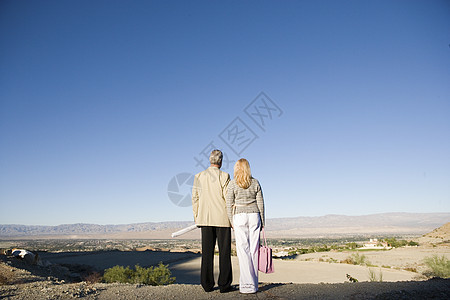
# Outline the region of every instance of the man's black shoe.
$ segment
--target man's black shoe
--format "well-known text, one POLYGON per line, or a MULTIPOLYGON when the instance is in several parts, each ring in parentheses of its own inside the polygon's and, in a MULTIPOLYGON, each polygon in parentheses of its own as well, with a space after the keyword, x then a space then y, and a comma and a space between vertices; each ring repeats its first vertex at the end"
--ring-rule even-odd
POLYGON ((220 293, 226 293, 238 290, 233 286, 229 286, 228 288, 222 289, 221 288, 220 293))
POLYGON ((204 287, 204 291, 206 292, 210 292, 214 291, 214 287, 213 287, 209 289, 205 289, 204 287))

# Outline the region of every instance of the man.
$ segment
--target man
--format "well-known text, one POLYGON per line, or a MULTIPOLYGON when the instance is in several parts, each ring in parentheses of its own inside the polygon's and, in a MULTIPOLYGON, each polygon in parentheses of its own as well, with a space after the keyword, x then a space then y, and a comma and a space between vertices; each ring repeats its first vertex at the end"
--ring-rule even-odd
POLYGON ((213 150, 210 155, 210 167, 203 171, 195 175, 194 183, 192 191, 192 199, 194 219, 197 226, 201 228, 202 242, 201 283, 203 289, 207 292, 213 291, 215 285, 213 272, 214 266, 214 251, 217 238, 219 253, 219 274, 218 283, 221 294, 232 290, 231 241, 231 225, 228 218, 225 198, 228 184, 230 180, 230 175, 220 170, 222 163, 223 155, 220 150, 213 150))

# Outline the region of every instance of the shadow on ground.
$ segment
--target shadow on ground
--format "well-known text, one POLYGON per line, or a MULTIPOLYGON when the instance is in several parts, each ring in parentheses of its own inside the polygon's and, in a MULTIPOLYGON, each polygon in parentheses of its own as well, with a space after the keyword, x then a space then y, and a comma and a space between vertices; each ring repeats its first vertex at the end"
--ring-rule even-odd
POLYGON ((46 252, 40 253, 40 259, 72 269, 80 269, 90 267, 95 271, 101 273, 106 269, 113 267, 117 265, 126 267, 127 266, 133 267, 137 265, 144 267, 156 266, 161 262, 169 267, 172 273, 172 276, 176 277, 176 283, 191 284, 200 284, 200 267, 197 260, 202 256, 200 254, 189 252, 176 252, 154 251, 149 250, 145 251, 122 251, 115 250, 111 251, 79 252, 48 253, 46 252))

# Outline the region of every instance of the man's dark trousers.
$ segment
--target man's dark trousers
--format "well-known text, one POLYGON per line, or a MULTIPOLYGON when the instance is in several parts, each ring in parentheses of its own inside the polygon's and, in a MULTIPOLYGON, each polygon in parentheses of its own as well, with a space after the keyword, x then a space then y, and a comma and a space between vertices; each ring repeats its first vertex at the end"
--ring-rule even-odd
POLYGON ((225 291, 230 288, 232 281, 231 249, 231 227, 221 227, 205 226, 201 227, 202 239, 202 252, 201 275, 201 284, 204 290, 208 292, 213 290, 215 284, 214 279, 214 254, 216 239, 217 239, 219 251, 219 273, 218 284, 221 291, 225 291))

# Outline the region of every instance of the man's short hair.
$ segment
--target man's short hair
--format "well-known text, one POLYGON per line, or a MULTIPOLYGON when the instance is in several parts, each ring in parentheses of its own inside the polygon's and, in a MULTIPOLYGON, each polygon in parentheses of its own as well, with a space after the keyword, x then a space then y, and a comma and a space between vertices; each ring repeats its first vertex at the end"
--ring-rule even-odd
POLYGON ((223 153, 219 150, 215 149, 217 150, 213 150, 210 155, 210 162, 211 164, 220 165, 220 166, 222 165, 223 153))

